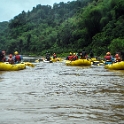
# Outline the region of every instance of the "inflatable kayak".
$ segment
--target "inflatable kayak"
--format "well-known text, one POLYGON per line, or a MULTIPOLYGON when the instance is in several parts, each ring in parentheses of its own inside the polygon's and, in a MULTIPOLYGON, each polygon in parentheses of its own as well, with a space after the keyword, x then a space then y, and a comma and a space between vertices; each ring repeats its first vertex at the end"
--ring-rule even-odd
POLYGON ((106 70, 107 69, 116 70, 124 70, 124 61, 120 61, 122 62, 119 62, 111 64, 105 65, 106 70))
POLYGON ((94 65, 103 65, 105 62, 101 59, 91 58, 87 60, 91 61, 91 64, 94 65))
POLYGON ((90 66, 91 65, 91 61, 90 61, 86 59, 77 59, 79 60, 71 61, 67 60, 65 63, 67 64, 65 65, 76 66, 90 66))
POLYGON ((95 58, 90 58, 89 60, 92 62, 97 61, 97 59, 95 58))
POLYGON ((45 60, 42 61, 45 63, 52 63, 52 60, 49 61, 45 59, 45 60))
POLYGON ((0 63, 0 71, 15 71, 22 70, 26 68, 26 65, 23 63, 16 64, 12 64, 1 62, 0 63))

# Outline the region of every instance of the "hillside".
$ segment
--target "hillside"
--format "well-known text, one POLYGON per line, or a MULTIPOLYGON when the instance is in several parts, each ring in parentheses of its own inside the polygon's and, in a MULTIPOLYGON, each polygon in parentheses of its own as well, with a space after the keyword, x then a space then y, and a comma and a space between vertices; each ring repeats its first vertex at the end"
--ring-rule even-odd
POLYGON ((123 22, 124 16, 124 1, 122 0, 83 0, 76 0, 78 1, 66 2, 68 3, 61 2, 58 4, 54 4, 53 7, 46 5, 40 5, 40 4, 35 7, 33 7, 32 11, 27 12, 23 11, 8 22, 4 22, 0 23, 0 49, 3 50, 3 49, 7 51, 7 53, 12 53, 16 50, 23 54, 29 54, 44 55, 46 51, 50 51, 51 53, 55 52, 59 54, 68 52, 67 53, 71 51, 78 52, 85 48, 88 53, 92 49, 95 54, 99 56, 100 55, 105 54, 105 52, 109 50, 113 53, 116 51, 122 51, 124 48, 124 20, 123 22))

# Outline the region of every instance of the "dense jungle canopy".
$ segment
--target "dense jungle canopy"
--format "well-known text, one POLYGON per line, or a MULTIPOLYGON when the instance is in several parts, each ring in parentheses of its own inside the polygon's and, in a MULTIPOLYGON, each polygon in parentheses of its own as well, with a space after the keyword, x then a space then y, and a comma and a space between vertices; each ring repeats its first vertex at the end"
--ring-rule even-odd
POLYGON ((54 51, 58 54, 73 52, 79 52, 85 49, 88 53, 91 50, 98 56, 105 54, 107 51, 111 51, 113 54, 117 51, 121 51, 124 50, 124 0, 75 0, 77 1, 67 2, 68 3, 60 2, 59 4, 55 3, 51 6, 47 5, 42 5, 40 4, 35 7, 33 7, 31 11, 26 12, 24 11, 7 22, 0 22, 0 50, 6 50, 7 54, 12 53, 17 50, 22 54, 40 55, 44 55, 48 50, 52 54, 54 51))

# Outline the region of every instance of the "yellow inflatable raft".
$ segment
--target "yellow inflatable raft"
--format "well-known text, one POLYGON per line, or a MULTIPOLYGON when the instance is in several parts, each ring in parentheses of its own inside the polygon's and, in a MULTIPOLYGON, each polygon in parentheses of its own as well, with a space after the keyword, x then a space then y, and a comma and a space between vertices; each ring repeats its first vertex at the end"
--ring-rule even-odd
POLYGON ((62 61, 62 58, 57 58, 53 59, 52 57, 51 61, 53 62, 62 61))
POLYGON ((26 65, 22 63, 18 64, 12 64, 1 62, 0 63, 0 71, 15 71, 22 70, 26 68, 26 65))
POLYGON ((66 65, 73 66, 90 66, 91 65, 91 61, 90 61, 86 59, 77 59, 79 60, 71 61, 67 60, 66 63, 66 65))
POLYGON ((90 58, 89 60, 92 62, 97 61, 97 59, 95 58, 90 58))
POLYGON ((122 62, 119 62, 111 64, 105 65, 106 70, 107 69, 116 70, 124 70, 124 61, 120 61, 122 62))
POLYGON ((35 65, 33 63, 27 62, 21 62, 27 66, 34 67, 35 65))

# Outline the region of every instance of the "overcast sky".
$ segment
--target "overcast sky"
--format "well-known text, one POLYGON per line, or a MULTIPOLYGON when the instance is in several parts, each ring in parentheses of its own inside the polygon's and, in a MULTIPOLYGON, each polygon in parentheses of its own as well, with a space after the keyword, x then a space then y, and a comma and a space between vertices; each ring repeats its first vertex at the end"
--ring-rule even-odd
POLYGON ((10 21, 9 20, 14 18, 15 16, 19 14, 24 10, 26 13, 29 9, 30 12, 33 8, 33 7, 37 7, 35 6, 39 4, 44 5, 51 5, 51 7, 54 3, 58 3, 62 2, 67 3, 69 1, 75 1, 73 0, 0 0, 0 22, 6 21, 10 21))

